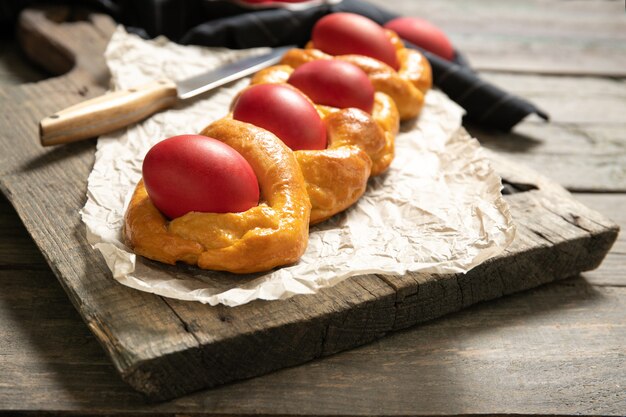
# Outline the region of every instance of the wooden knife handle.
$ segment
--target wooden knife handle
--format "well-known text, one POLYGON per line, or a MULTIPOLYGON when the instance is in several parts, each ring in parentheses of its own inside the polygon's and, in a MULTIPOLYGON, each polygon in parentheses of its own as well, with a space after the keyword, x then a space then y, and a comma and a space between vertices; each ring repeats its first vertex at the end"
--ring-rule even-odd
POLYGON ((171 80, 160 80, 135 88, 106 94, 72 106, 43 119, 40 123, 40 138, 42 146, 48 146, 72 142, 94 137, 110 132, 139 121, 159 111, 173 106, 178 101, 176 86, 171 80))

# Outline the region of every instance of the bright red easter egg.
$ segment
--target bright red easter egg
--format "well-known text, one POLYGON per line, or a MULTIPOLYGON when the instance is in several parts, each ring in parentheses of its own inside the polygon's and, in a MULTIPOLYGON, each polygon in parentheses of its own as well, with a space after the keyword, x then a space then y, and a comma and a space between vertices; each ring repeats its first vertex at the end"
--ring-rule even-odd
POLYGON ((290 86, 277 84, 258 84, 245 89, 237 100, 233 108, 233 118, 245 122, 258 126, 271 132, 293 150, 318 150, 325 149, 327 144, 325 124, 310 101, 301 93, 290 86))
POLYGON ((332 55, 359 54, 377 59, 387 64, 393 68, 398 69, 398 62, 395 48, 382 27, 375 22, 363 16, 351 13, 332 13, 319 19, 313 28, 312 37, 314 47, 332 55))
POLYGON ((249 163, 233 148, 215 139, 199 135, 182 135, 166 139, 158 143, 149 150, 144 160, 142 171, 145 187, 152 202, 166 217, 175 218, 191 212, 210 212, 215 213, 242 212, 259 204, 259 190, 257 178, 249 163))
POLYGON ((399 17, 388 22, 384 27, 396 32, 402 38, 424 49, 450 61, 454 59, 454 49, 450 41, 443 31, 428 21, 420 18, 408 17, 399 17))
POLYGON ((374 88, 366 73, 355 65, 344 61, 334 59, 332 60, 318 60, 306 63, 298 67, 289 77, 288 82, 303 92, 315 103, 340 108, 356 107, 371 114, 374 102, 374 88))

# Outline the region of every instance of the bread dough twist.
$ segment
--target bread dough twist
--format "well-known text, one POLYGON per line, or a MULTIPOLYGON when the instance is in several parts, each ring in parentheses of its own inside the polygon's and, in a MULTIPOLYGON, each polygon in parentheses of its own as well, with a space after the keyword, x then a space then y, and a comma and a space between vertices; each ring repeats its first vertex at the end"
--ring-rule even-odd
POLYGON ((125 216, 125 236, 127 244, 139 255, 169 264, 181 261, 204 269, 223 270, 238 273, 248 273, 262 271, 295 262, 301 257, 307 246, 310 204, 303 176, 293 152, 270 132, 249 124, 226 118, 213 122, 200 133, 222 141, 236 150, 249 162, 258 179, 261 196, 261 204, 241 213, 207 213, 191 212, 183 216, 168 221, 152 203, 141 181, 136 188, 125 216))
MULTIPOLYGON (((327 129, 328 146, 323 150, 299 150, 294 152, 303 172, 312 206, 311 224, 319 223, 346 209, 357 201, 365 191, 369 177, 380 174, 388 168, 394 157, 394 139, 399 127, 398 111, 393 100, 384 93, 375 92, 372 114, 356 108, 337 109, 333 107, 313 104, 324 121, 327 129)), ((267 83, 286 83, 294 68, 287 65, 277 65, 258 72, 251 80, 251 85, 267 83)))
POLYGON ((126 243, 139 255, 168 264, 183 262, 207 269, 244 273, 259 272, 296 262, 306 249, 309 225, 323 221, 353 204, 365 191, 369 177, 384 172, 393 160, 394 140, 400 121, 417 116, 423 106, 424 94, 432 85, 430 65, 419 52, 405 49, 396 34, 387 30, 387 34, 396 48, 400 65, 398 72, 376 59, 355 55, 331 56, 315 49, 311 43, 307 49, 295 49, 287 52, 280 65, 263 70, 253 78, 252 83, 285 83, 295 68, 316 59, 341 59, 357 65, 368 75, 376 91, 372 114, 353 108, 342 109, 315 105, 327 128, 328 146, 323 150, 292 151, 270 132, 250 124, 234 120, 230 115, 209 125, 200 134, 215 138, 234 148, 249 162, 258 178, 261 196, 259 205, 241 213, 204 213, 192 212, 170 221, 152 204, 142 181, 137 185, 126 213, 124 231, 126 243))
POLYGON ((424 103, 424 95, 432 86, 432 72, 429 62, 419 51, 405 48, 401 40, 395 32, 386 29, 385 32, 396 49, 397 58, 400 66, 397 71, 388 65, 376 59, 360 55, 345 55, 333 56, 316 49, 313 43, 309 42, 304 49, 293 49, 287 52, 280 63, 295 68, 305 63, 322 59, 338 59, 352 63, 362 69, 368 76, 376 91, 384 93, 391 97, 396 105, 402 121, 414 118, 419 115, 424 103))

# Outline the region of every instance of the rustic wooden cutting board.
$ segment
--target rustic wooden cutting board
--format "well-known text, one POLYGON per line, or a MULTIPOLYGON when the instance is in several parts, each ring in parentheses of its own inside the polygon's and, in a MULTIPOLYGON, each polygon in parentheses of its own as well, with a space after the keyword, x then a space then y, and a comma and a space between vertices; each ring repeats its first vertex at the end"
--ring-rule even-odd
POLYGON ((464 275, 411 274, 403 276, 363 275, 311 296, 297 296, 285 301, 252 303, 235 308, 172 300, 126 288, 113 280, 99 254, 88 245, 78 211, 85 203, 86 181, 94 160, 95 140, 48 149, 39 147, 37 125, 41 118, 77 102, 104 92, 108 78, 102 54, 114 26, 108 17, 93 15, 84 20, 81 14, 69 15, 66 9, 48 9, 44 12, 28 11, 22 15, 19 34, 26 55, 53 73, 64 75, 38 83, 0 89, 0 187, 16 209, 78 311, 107 352, 124 381, 156 401, 176 397, 195 390, 258 375, 364 344, 388 333, 474 304, 597 268, 619 233, 616 225, 576 201, 564 189, 532 171, 490 154, 509 192, 506 197, 518 230, 515 241, 501 257, 490 260, 464 275))

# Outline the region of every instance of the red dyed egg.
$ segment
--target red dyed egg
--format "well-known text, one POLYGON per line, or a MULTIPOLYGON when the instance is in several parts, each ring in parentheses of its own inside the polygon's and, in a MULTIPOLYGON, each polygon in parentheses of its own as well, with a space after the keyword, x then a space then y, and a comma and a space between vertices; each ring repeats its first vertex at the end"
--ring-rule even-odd
POLYGON ((424 49, 450 61, 454 59, 454 49, 450 41, 443 31, 428 21, 420 18, 406 17, 401 17, 392 20, 385 24, 385 28, 395 31, 400 37, 424 49))
POLYGON ((317 60, 302 65, 293 72, 288 80, 289 83, 302 91, 315 103, 340 108, 356 107, 371 114, 374 102, 374 88, 366 73, 353 64, 339 60, 317 60))
POLYGON ((387 36, 383 28, 375 22, 363 16, 350 13, 333 13, 323 17, 313 26, 312 39, 314 47, 332 55, 357 54, 371 57, 379 60, 398 70, 398 62, 395 48, 387 36))
POLYGON ((307 98, 295 89, 285 85, 275 84, 259 84, 244 90, 235 103, 233 110, 233 118, 245 122, 250 123, 267 130, 274 134, 293 150, 318 150, 325 149, 327 143, 325 125, 314 107, 307 98))
POLYGON ((152 202, 166 217, 175 218, 191 212, 211 212, 216 213, 241 212, 257 205, 259 198, 259 190, 257 178, 249 163, 233 148, 215 139, 199 135, 182 135, 166 139, 153 146, 146 155, 142 170, 145 187, 152 202))

